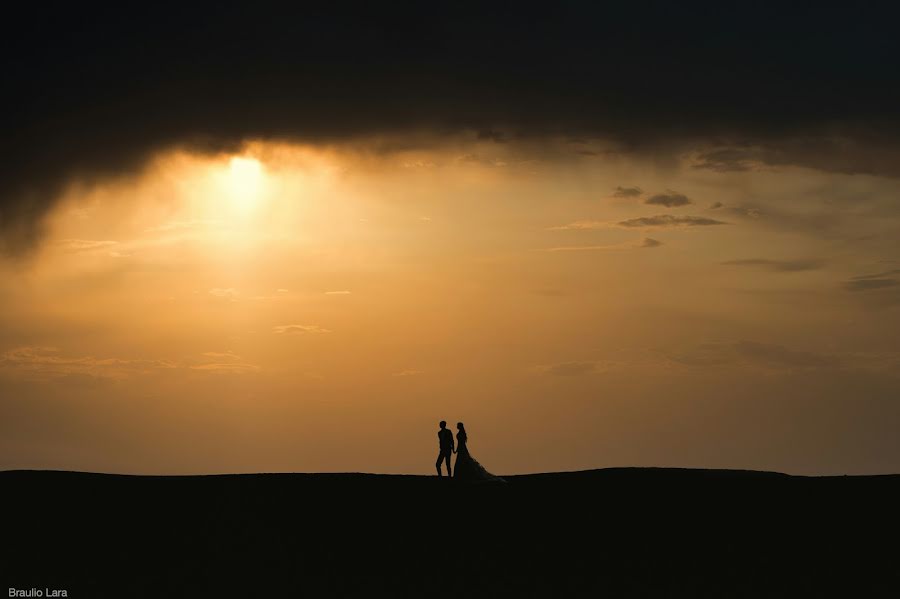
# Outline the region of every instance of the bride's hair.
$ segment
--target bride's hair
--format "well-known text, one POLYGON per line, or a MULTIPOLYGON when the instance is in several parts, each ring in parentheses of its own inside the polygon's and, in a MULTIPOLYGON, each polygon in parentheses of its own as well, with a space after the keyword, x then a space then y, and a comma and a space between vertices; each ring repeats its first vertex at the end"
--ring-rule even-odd
POLYGON ((458 422, 457 425, 457 429, 464 431, 465 431, 465 427, 463 423, 462 422, 458 422))

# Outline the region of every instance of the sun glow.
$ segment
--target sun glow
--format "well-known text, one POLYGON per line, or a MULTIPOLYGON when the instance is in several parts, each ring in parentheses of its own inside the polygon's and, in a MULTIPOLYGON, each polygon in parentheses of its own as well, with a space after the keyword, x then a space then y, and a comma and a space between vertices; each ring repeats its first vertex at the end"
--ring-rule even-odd
POLYGON ((229 162, 228 172, 224 182, 227 193, 237 208, 242 211, 247 211, 255 205, 263 193, 265 184, 265 176, 263 165, 257 159, 242 157, 233 157, 229 162))

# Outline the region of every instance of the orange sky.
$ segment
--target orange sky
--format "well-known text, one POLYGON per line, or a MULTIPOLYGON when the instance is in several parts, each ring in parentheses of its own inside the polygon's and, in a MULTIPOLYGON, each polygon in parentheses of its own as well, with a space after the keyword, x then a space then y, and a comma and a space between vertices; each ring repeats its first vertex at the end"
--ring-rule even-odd
POLYGON ((93 184, 74 182, 47 220, 45 237, 32 255, 0 264, 0 467, 73 469, 142 473, 297 471, 433 472, 438 420, 466 421, 472 453, 493 472, 510 473, 638 465, 769 469, 798 473, 894 472, 899 470, 900 316, 900 216, 888 209, 900 188, 896 179, 751 164, 736 173, 700 167, 692 154, 665 161, 580 141, 496 143, 462 135, 448 140, 364 140, 328 147, 253 142, 234 155, 210 156, 175 150, 158 156, 137 175, 93 184))

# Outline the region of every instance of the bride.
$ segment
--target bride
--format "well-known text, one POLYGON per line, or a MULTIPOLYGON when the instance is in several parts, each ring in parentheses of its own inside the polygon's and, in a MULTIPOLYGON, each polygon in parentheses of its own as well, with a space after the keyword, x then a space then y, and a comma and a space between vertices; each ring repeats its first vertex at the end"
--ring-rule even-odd
POLYGON ((457 441, 457 447, 454 451, 457 453, 457 457, 454 469, 454 478, 460 480, 483 481, 495 481, 506 482, 501 478, 490 473, 476 460, 470 455, 467 445, 467 434, 463 423, 458 421, 457 426, 458 433, 456 437, 457 441))

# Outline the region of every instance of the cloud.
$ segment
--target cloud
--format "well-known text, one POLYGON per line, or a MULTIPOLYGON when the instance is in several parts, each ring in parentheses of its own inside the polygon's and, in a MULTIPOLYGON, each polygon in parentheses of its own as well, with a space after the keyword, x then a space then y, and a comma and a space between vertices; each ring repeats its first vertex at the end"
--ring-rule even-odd
POLYGON ((245 374, 258 372, 262 369, 257 365, 246 362, 242 357, 230 351, 223 352, 204 352, 198 359, 193 361, 187 367, 191 370, 219 374, 245 374))
POLYGON ((238 360, 241 358, 235 354, 231 352, 205 352, 201 355, 207 358, 211 358, 217 360, 238 360))
POLYGON ((326 290, 325 295, 350 295, 352 291, 346 290, 338 290, 336 291, 327 291, 326 290))
POLYGON ((627 187, 617 186, 613 192, 612 196, 618 198, 635 198, 640 196, 644 192, 638 187, 627 187))
POLYGON ((95 240, 73 239, 63 239, 56 242, 56 245, 65 251, 73 253, 84 252, 106 249, 118 245, 118 241, 106 240, 95 240))
POLYGON ((272 328, 273 332, 277 334, 319 334, 330 333, 331 331, 316 325, 287 324, 289 325, 277 325, 272 328))
POLYGON ((225 374, 242 374, 259 372, 261 370, 259 366, 251 364, 228 362, 220 363, 213 362, 196 365, 189 367, 193 370, 225 374))
POLYGON ((705 367, 737 364, 757 367, 769 370, 805 370, 838 367, 841 363, 840 357, 835 355, 791 349, 781 345, 745 340, 733 342, 707 342, 683 351, 664 353, 669 359, 688 366, 705 367))
POLYGON ((804 259, 786 260, 764 259, 740 259, 721 262, 722 265, 726 265, 756 267, 774 272, 796 272, 814 270, 820 269, 826 262, 820 259, 804 259))
POLYGON ((496 143, 505 143, 507 139, 506 135, 502 132, 497 130, 489 129, 485 129, 477 132, 477 140, 487 140, 492 141, 496 143))
POLYGON ((809 351, 792 348, 780 344, 745 340, 735 341, 711 341, 676 351, 655 352, 673 365, 704 371, 715 368, 732 368, 755 369, 761 372, 775 374, 831 372, 835 371, 876 373, 895 377, 900 370, 900 352, 891 351, 873 352, 829 351, 809 351))
POLYGON ((71 355, 53 347, 21 347, 0 353, 0 373, 21 378, 35 380, 71 380, 76 377, 99 381, 120 381, 142 376, 189 370, 223 373, 244 373, 260 371, 259 366, 245 362, 241 357, 231 352, 206 352, 197 357, 180 361, 158 359, 100 358, 88 355, 71 355))
POLYGON ((616 222, 589 220, 582 220, 550 228, 550 230, 596 230, 614 228, 679 228, 699 226, 726 225, 730 223, 706 217, 662 214, 646 217, 639 217, 616 222))
POLYGON ((649 238, 644 238, 638 242, 627 242, 616 244, 583 246, 561 246, 543 249, 543 251, 554 252, 596 251, 621 251, 638 249, 643 248, 655 248, 664 244, 657 240, 649 238))
POLYGON ((406 377, 417 376, 423 374, 423 372, 418 370, 406 369, 408 370, 403 370, 392 374, 392 376, 397 377, 406 377))
POLYGON ((662 214, 648 217, 640 217, 617 222, 619 226, 628 228, 645 227, 685 227, 702 226, 723 225, 729 223, 705 217, 693 216, 679 216, 667 214, 662 214))
POLYGON ((714 209, 712 210, 718 209, 724 207, 724 206, 723 202, 717 201, 715 202, 709 206, 709 209, 714 209))
POLYGON ((240 294, 238 290, 234 288, 212 288, 208 290, 208 294, 218 298, 229 299, 233 301, 237 299, 240 294))
POLYGON ((485 157, 477 154, 469 153, 460 156, 456 159, 458 163, 477 165, 494 168, 500 168, 508 166, 508 163, 502 159, 485 157))
POLYGON ((181 231, 193 230, 212 227, 220 225, 223 221, 215 220, 183 220, 179 221, 173 221, 144 229, 146 233, 151 233, 164 232, 162 233, 181 231))
POLYGON ((0 246, 8 252, 23 252, 40 238, 46 214, 73 181, 92 183, 139 171, 157 151, 177 147, 211 153, 236 151, 248 139, 296 140, 311 143, 380 138, 426 131, 439 138, 466 133, 476 142, 545 138, 607 140, 629 152, 682 154, 686 148, 704 147, 703 168, 735 171, 748 161, 740 149, 753 148, 761 163, 900 176, 900 81, 892 77, 897 46, 890 6, 862 11, 817 9, 813 26, 803 7, 765 6, 741 14, 724 2, 704 11, 673 11, 633 3, 580 5, 547 18, 540 4, 480 9, 477 20, 464 6, 423 3, 413 6, 323 5, 312 14, 300 5, 275 12, 234 6, 218 7, 213 18, 207 6, 183 6, 175 20, 161 11, 131 23, 127 35, 107 35, 121 29, 118 14, 74 3, 54 8, 55 19, 45 20, 42 5, 27 6, 5 38, 3 112, 8 118, 0 160, 0 246), (664 89, 675 89, 665 102, 647 101, 664 89))
POLYGON ((759 149, 751 148, 719 148, 698 153, 692 166, 696 169, 705 169, 720 172, 742 172, 756 169, 763 158, 760 153, 759 149))
POLYGON ((900 269, 895 269, 875 274, 856 276, 845 282, 843 286, 845 290, 853 292, 860 292, 876 290, 895 287, 900 285, 900 278, 896 277, 900 274, 900 269))
POLYGON ((119 380, 125 379, 138 375, 176 368, 178 364, 165 360, 110 358, 99 358, 92 356, 70 356, 53 347, 33 347, 27 346, 9 350, 0 354, 0 372, 36 379, 52 379, 76 375, 92 377, 96 379, 119 380))
POLYGON ((670 190, 664 194, 656 194, 644 200, 644 204, 651 205, 661 205, 667 207, 678 207, 688 205, 693 202, 686 196, 670 190))
POLYGON ((547 374, 557 376, 580 376, 594 372, 597 366, 595 362, 585 361, 574 361, 550 365, 543 368, 547 374))
POLYGON ((550 230, 589 230, 609 228, 611 224, 604 221, 582 220, 580 221, 576 221, 571 223, 550 228, 550 230))

